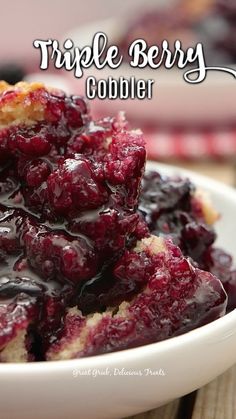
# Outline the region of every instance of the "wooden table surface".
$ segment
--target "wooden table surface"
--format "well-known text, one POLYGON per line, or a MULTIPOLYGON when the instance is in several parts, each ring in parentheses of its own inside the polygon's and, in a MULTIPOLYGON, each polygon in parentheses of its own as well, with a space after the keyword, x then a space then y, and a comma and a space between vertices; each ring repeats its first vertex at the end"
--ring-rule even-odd
MULTIPOLYGON (((156 409, 139 415, 133 416, 132 419, 236 419, 236 365, 216 379, 197 391, 180 399, 174 401, 165 406, 156 409)), ((204 162, 202 163, 176 163, 180 166, 200 173, 236 187, 236 172, 234 163, 214 163, 204 162)))

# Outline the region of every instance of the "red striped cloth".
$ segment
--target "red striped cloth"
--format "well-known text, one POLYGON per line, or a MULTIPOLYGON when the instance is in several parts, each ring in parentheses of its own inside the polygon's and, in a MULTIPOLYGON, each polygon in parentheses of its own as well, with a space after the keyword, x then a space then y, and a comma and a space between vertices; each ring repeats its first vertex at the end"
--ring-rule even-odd
POLYGON ((147 150, 149 158, 154 160, 177 159, 195 160, 196 159, 229 159, 236 158, 236 126, 235 128, 222 130, 206 130, 191 132, 187 132, 183 130, 174 130, 170 131, 158 130, 154 132, 149 132, 143 129, 147 143, 147 150))

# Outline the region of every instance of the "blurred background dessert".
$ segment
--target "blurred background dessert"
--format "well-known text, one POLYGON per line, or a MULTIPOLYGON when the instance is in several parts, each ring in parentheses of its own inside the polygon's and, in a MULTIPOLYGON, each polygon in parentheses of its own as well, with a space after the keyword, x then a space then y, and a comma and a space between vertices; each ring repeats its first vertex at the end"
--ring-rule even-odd
POLYGON ((162 7, 148 8, 136 13, 132 18, 127 21, 125 30, 119 41, 121 51, 126 54, 129 46, 134 40, 140 38, 145 39, 148 45, 161 44, 163 39, 167 39, 172 47, 176 39, 180 39, 184 48, 192 46, 197 42, 202 42, 204 46, 205 57, 208 65, 220 65, 236 62, 236 46, 235 42, 236 34, 236 3, 232 0, 178 0, 173 3, 168 1, 166 7, 162 7))

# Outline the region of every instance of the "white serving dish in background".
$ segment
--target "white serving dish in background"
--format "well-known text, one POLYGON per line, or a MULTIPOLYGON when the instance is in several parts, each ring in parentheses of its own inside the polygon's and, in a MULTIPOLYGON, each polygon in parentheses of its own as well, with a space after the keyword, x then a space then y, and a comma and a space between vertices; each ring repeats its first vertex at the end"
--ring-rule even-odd
MULTIPOLYGON (((207 325, 175 338, 134 349, 77 360, 22 364, 0 364, 0 417, 6 419, 75 419, 106 419, 121 418, 151 409, 166 403, 198 388, 210 381, 230 367, 236 362, 236 309, 226 316, 207 325), (165 372, 166 376, 141 376, 113 375, 114 368, 132 371, 143 370, 149 368, 154 371, 161 369, 165 372), (98 377, 79 375, 87 370, 98 371, 106 371, 107 367, 112 375, 98 377)), ((225 185, 194 173, 175 167, 150 162, 147 167, 159 170, 163 173, 170 174, 178 173, 183 176, 187 176, 198 186, 203 188, 210 193, 215 207, 222 213, 222 217, 217 226, 219 237, 218 243, 231 252, 236 261, 236 249, 235 245, 236 229, 235 215, 236 209, 236 191, 225 185)))
MULTIPOLYGON (((148 68, 140 69, 130 67, 128 63, 124 63, 117 69, 113 70, 106 66, 104 69, 98 70, 94 67, 86 70, 82 79, 75 78, 73 71, 66 72, 71 85, 70 91, 78 93, 84 94, 85 90, 85 78, 92 75, 99 79, 107 79, 110 75, 114 78, 118 78, 123 75, 126 79, 134 75, 136 79, 151 79, 155 80, 152 100, 93 100, 93 109, 98 109, 100 114, 113 114, 122 109, 126 112, 127 116, 137 119, 153 120, 160 123, 190 124, 229 123, 236 119, 235 94, 236 96, 236 79, 231 75, 218 71, 210 71, 205 81, 199 84, 194 85, 188 83, 183 80, 183 74, 186 69, 182 70, 173 68, 169 70, 163 69, 159 69, 153 70, 148 68)), ((96 21, 87 25, 78 27, 65 34, 61 39, 61 43, 69 38, 74 41, 75 46, 81 47, 92 44, 92 39, 95 33, 99 31, 105 32, 108 36, 110 43, 115 42, 123 26, 119 19, 107 19, 109 20, 96 21)))

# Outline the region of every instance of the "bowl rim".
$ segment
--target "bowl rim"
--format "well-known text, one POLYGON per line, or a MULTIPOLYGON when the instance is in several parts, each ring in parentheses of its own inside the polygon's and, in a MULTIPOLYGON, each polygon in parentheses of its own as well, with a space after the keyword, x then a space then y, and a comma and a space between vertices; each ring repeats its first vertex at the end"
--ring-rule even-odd
MULTIPOLYGON (((23 373, 30 377, 33 374, 44 374, 45 372, 58 373, 65 370, 83 369, 90 368, 105 368, 116 364, 123 360, 129 361, 142 359, 153 355, 157 356, 164 352, 171 352, 186 345, 202 342, 206 338, 213 338, 221 333, 226 332, 225 338, 236 333, 236 308, 220 318, 186 333, 160 341, 134 348, 127 349, 120 351, 87 357, 68 360, 46 361, 19 363, 0 363, 0 375, 6 373, 12 375, 20 375, 23 373)), ((236 191, 233 187, 226 185, 222 182, 210 178, 210 177, 193 172, 174 165, 165 164, 153 161, 148 161, 147 166, 148 170, 159 170, 164 174, 178 174, 193 179, 194 183, 207 184, 207 189, 214 191, 219 194, 227 197, 236 202, 236 191)))

